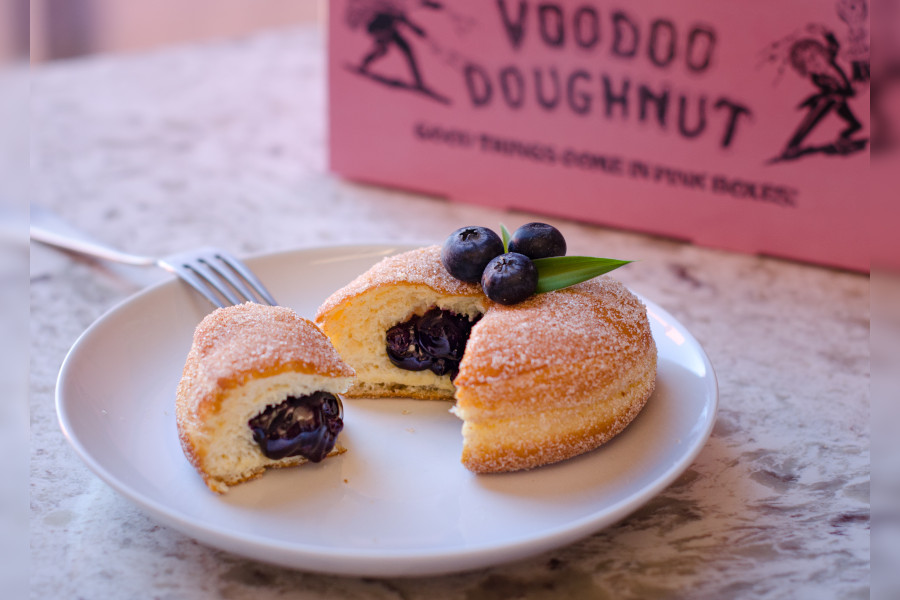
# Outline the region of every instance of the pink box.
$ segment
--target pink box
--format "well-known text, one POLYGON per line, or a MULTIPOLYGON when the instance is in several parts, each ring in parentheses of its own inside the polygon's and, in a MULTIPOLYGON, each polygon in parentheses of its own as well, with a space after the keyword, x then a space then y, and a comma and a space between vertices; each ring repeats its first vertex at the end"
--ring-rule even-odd
POLYGON ((869 58, 866 0, 759 0, 752 2, 633 0, 617 4, 586 0, 332 0, 329 5, 330 166, 348 178, 444 196, 452 200, 519 209, 690 240, 695 243, 864 271, 869 269, 867 175, 869 163, 869 58))

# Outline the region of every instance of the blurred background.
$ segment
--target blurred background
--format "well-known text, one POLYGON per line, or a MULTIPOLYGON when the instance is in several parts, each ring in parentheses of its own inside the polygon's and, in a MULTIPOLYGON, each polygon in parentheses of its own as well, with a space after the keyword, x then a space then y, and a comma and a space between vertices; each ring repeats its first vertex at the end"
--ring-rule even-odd
POLYGON ((325 0, 190 0, 155 0, 151 2, 112 0, 31 0, 30 44, 32 62, 69 58, 95 53, 142 51, 170 44, 179 44, 241 36, 265 29, 284 27, 316 21, 324 12, 325 0))
POLYGON ((28 0, 0 0, 0 394, 0 454, 6 458, 0 464, 0 586, 4 597, 27 598, 29 498, 27 494, 29 469, 28 454, 28 390, 29 354, 22 348, 27 348, 29 316, 28 289, 28 155, 29 139, 28 116, 29 107, 28 46, 28 0))

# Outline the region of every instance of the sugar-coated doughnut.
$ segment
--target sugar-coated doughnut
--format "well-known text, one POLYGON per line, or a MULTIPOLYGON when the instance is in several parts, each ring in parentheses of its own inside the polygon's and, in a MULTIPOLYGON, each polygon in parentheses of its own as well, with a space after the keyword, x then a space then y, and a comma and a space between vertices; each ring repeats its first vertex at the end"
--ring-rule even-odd
POLYGON ((311 322, 302 318, 289 308, 247 303, 215 310, 197 326, 176 395, 176 419, 179 436, 185 455, 211 490, 220 493, 227 491, 228 487, 259 476, 268 468, 289 467, 344 452, 335 439, 342 426, 339 399, 333 400, 353 383, 354 371, 340 357, 326 336, 311 322))
POLYGON ((552 463, 593 450, 623 430, 640 412, 655 388, 657 355, 644 304, 621 283, 606 275, 557 291, 538 294, 518 304, 505 306, 491 302, 477 285, 457 281, 442 267, 438 245, 386 258, 326 300, 317 312, 316 321, 342 356, 357 372, 356 384, 346 393, 353 396, 388 396, 456 400, 452 411, 463 420, 463 465, 477 473, 514 471, 552 463), (427 369, 411 371, 396 367, 386 351, 386 332, 396 325, 414 321, 435 308, 462 316, 473 322, 457 372, 439 375, 427 369))

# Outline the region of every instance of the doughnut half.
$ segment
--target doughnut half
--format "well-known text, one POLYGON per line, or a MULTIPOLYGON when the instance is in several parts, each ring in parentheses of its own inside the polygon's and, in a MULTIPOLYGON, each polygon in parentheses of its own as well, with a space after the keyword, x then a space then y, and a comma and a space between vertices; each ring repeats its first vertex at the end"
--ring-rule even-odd
POLYGON ((481 473, 514 471, 553 463, 593 450, 623 430, 638 414, 655 388, 657 354, 644 305, 619 282, 605 275, 565 289, 539 294, 513 306, 493 305, 473 329, 456 380, 456 404, 453 410, 464 422, 462 463, 470 470, 481 473))
POLYGON ((463 465, 477 473, 516 471, 553 463, 593 450, 623 430, 638 414, 655 388, 657 355, 644 304, 617 280, 604 276, 561 290, 536 295, 521 303, 507 307, 490 301, 478 285, 461 282, 449 275, 440 262, 440 246, 430 246, 384 259, 324 302, 315 319, 341 355, 358 373, 357 383, 346 395, 411 397, 421 399, 456 399, 452 410, 463 422, 463 465), (386 356, 385 337, 388 328, 435 307, 471 316, 483 315, 472 330, 455 380, 428 371, 408 371, 395 367, 386 356))
MULTIPOLYGON (((259 476, 268 468, 288 467, 308 462, 302 455, 274 460, 267 458, 254 440, 248 421, 268 406, 277 405, 289 397, 300 397, 319 391, 340 394, 352 384, 354 372, 340 357, 325 335, 312 323, 287 308, 248 303, 214 310, 197 326, 176 395, 176 419, 180 441, 186 457, 197 470, 211 490, 222 494, 231 486, 259 476)), ((337 443, 327 456, 341 453, 345 450, 337 443)))

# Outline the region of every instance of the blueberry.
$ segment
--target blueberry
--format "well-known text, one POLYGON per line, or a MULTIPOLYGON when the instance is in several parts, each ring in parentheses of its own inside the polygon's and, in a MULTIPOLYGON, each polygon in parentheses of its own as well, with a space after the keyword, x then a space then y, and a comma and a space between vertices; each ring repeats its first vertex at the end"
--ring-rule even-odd
POLYGON ((389 359, 396 366, 407 370, 418 371, 430 368, 433 358, 426 353, 418 342, 416 331, 419 317, 414 317, 408 321, 397 325, 388 330, 386 334, 386 348, 389 359))
POLYGON ((515 304, 524 300, 535 292, 538 280, 537 270, 530 258, 514 251, 501 255, 492 260, 485 269, 481 281, 484 292, 493 301, 506 305, 515 304))
POLYGON ((566 243, 562 234, 554 227, 548 224, 533 222, 519 227, 510 238, 508 246, 509 251, 523 254, 532 259, 566 255, 566 243))
POLYGON ((476 283, 480 281, 485 267, 493 258, 503 253, 503 243, 500 237, 492 230, 482 227, 473 226, 458 229, 449 236, 443 245, 441 253, 441 262, 452 276, 465 282, 476 283))

